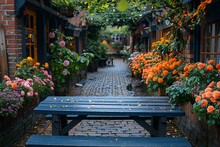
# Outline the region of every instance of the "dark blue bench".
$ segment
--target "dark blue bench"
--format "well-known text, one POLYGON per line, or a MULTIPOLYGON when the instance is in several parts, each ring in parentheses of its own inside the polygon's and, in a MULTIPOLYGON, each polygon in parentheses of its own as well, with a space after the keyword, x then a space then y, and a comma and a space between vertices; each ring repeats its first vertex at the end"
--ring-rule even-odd
POLYGON ((75 147, 191 147, 191 144, 184 138, 176 138, 156 137, 108 137, 104 137, 84 136, 46 136, 32 135, 28 140, 26 143, 26 147, 49 147, 47 146, 54 147, 60 146, 75 147))

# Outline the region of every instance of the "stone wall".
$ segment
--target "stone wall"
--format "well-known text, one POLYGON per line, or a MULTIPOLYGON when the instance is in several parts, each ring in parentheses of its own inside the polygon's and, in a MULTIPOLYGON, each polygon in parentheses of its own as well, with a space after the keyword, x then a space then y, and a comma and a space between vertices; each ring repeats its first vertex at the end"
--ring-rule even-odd
POLYGON ((192 108, 192 104, 190 103, 188 103, 180 107, 185 111, 186 115, 183 117, 178 117, 174 119, 175 123, 179 128, 189 139, 192 144, 199 147, 219 147, 220 145, 220 127, 216 126, 209 126, 203 121, 199 121, 196 115, 191 112, 192 108))
POLYGON ((6 46, 8 56, 9 66, 9 73, 10 77, 13 77, 14 72, 16 68, 16 63, 22 59, 22 25, 21 20, 16 18, 15 13, 15 0, 1 0, 0 3, 0 24, 2 24, 4 29, 5 34, 6 46))

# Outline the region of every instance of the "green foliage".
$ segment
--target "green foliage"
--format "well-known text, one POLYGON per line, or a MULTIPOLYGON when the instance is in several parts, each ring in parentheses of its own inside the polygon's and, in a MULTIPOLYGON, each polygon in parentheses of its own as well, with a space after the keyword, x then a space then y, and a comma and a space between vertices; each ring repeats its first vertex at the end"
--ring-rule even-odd
POLYGON ((188 102, 193 102, 194 104, 194 99, 195 99, 194 95, 193 95, 190 87, 185 84, 187 83, 181 82, 175 82, 175 83, 167 88, 166 89, 166 93, 169 95, 170 101, 172 104, 180 104, 180 105, 185 103, 188 102))
POLYGON ((102 35, 105 35, 110 36, 114 34, 116 34, 122 36, 127 36, 129 33, 129 28, 126 24, 126 26, 116 27, 107 27, 103 30, 101 32, 102 35))
POLYGON ((126 25, 133 26, 136 22, 146 11, 145 12, 146 7, 146 3, 147 2, 143 1, 121 0, 120 2, 116 0, 112 0, 108 1, 104 0, 91 0, 93 1, 87 0, 51 0, 52 5, 59 8, 66 9, 73 9, 76 11, 80 11, 84 9, 86 10, 87 14, 87 20, 89 24, 101 24, 101 26, 112 25, 117 25, 121 26, 126 25))
POLYGON ((90 40, 92 39, 88 40, 87 49, 86 47, 86 52, 91 53, 95 56, 94 57, 92 61, 93 62, 99 62, 101 58, 106 58, 107 52, 107 47, 105 45, 101 44, 101 42, 97 40, 90 40))
POLYGON ((50 46, 51 56, 51 68, 53 76, 53 80, 55 83, 56 88, 62 87, 62 85, 66 83, 66 80, 72 76, 77 71, 83 68, 88 65, 89 61, 92 57, 94 55, 90 54, 84 54, 81 56, 65 47, 66 42, 64 40, 68 40, 72 38, 68 37, 64 36, 66 35, 62 35, 62 38, 63 40, 58 40, 58 35, 62 34, 56 31, 50 33, 51 39, 55 40, 54 41, 50 46))

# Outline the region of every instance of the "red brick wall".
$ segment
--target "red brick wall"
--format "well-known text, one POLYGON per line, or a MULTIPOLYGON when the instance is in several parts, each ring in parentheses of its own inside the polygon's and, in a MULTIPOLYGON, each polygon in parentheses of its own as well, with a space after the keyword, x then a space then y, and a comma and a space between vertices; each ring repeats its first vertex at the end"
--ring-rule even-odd
POLYGON ((22 57, 22 26, 20 22, 22 20, 17 19, 15 15, 15 0, 0 0, 0 24, 2 24, 4 28, 6 44, 6 47, 8 55, 9 73, 10 77, 13 77, 13 74, 16 68, 16 63, 20 61, 22 57))
POLYGON ((220 130, 219 126, 208 126, 205 121, 199 121, 197 116, 195 115, 197 114, 192 113, 192 104, 190 103, 188 103, 181 106, 181 108, 185 111, 186 115, 183 117, 176 117, 175 119, 175 123, 180 129, 188 138, 190 141, 194 146, 203 147, 219 147, 220 145, 220 130))
POLYGON ((193 58, 192 45, 192 36, 187 34, 186 32, 184 35, 185 44, 184 53, 183 51, 184 55, 185 61, 189 63, 192 62, 193 58))

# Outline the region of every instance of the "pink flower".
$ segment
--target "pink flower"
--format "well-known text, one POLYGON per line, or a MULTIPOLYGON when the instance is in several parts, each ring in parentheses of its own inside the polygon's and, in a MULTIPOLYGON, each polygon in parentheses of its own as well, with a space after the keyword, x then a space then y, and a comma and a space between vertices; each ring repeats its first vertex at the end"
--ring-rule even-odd
POLYGON ((47 78, 52 79, 52 76, 50 75, 47 76, 49 77, 47 78))
POLYGON ((52 87, 49 88, 53 91, 55 89, 52 87))
POLYGON ((70 63, 68 60, 65 60, 63 64, 66 68, 70 63))
POLYGON ((52 42, 49 46, 50 46, 50 47, 54 45, 52 42))
POLYGON ((25 94, 25 92, 23 91, 21 91, 21 96, 24 96, 25 94))
POLYGON ((58 55, 61 56, 62 56, 62 52, 58 52, 58 55))
POLYGON ((33 79, 29 78, 26 80, 31 83, 32 81, 33 83, 33 79))
POLYGON ((29 87, 29 91, 33 91, 33 88, 31 87, 29 87))
POLYGON ((49 35, 50 38, 54 38, 55 36, 56 35, 52 32, 50 32, 49 35))
POLYGON ((66 71, 63 71, 62 73, 65 77, 68 73, 66 71))
POLYGON ((28 92, 27 95, 28 97, 33 96, 33 93, 32 92, 28 92))
POLYGON ((38 92, 34 92, 34 95, 37 96, 38 96, 38 92))
POLYGON ((6 81, 10 81, 11 79, 6 75, 5 74, 4 78, 6 81))
POLYGON ((61 47, 65 47, 65 40, 64 42, 63 40, 59 42, 59 46, 61 47))

